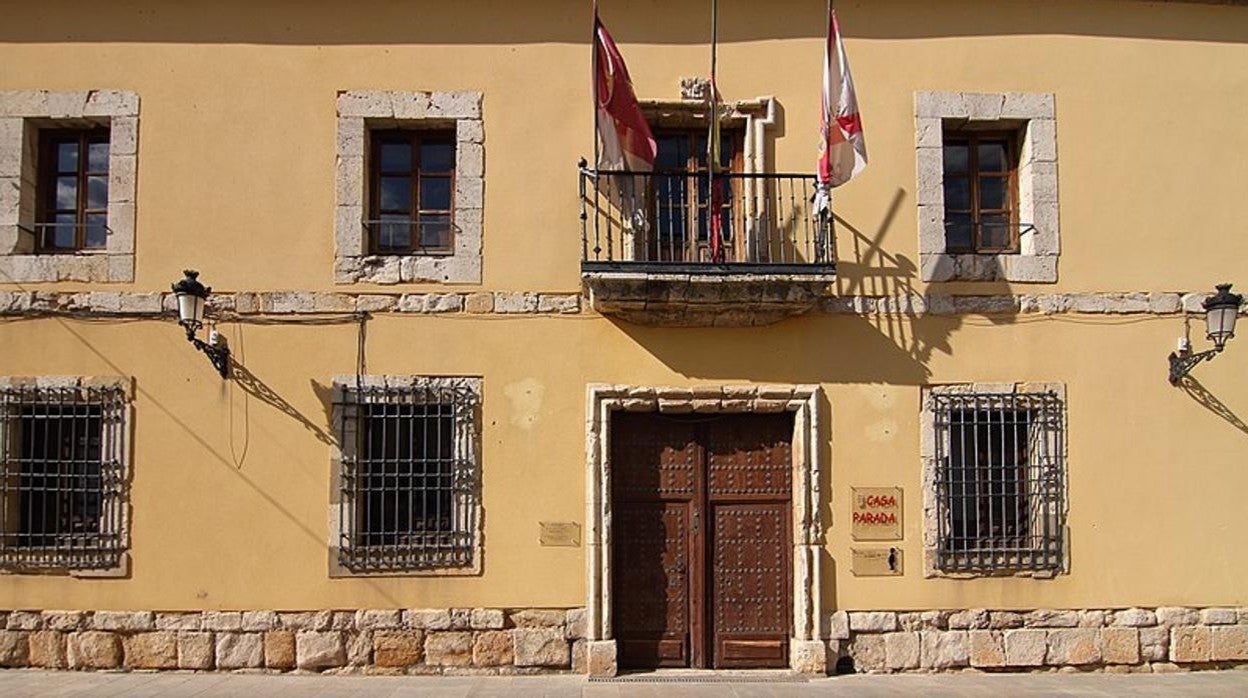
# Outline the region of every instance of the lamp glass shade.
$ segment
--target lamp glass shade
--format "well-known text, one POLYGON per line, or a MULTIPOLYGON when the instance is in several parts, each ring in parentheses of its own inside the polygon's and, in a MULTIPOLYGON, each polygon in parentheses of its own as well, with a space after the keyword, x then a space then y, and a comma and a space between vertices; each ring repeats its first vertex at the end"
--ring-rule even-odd
POLYGON ((177 295, 179 318, 180 323, 184 326, 188 324, 196 328, 202 325, 205 303, 205 299, 196 295, 189 293, 181 293, 177 295))
POLYGON ((1211 307, 1206 310, 1207 337, 1214 342, 1215 347, 1221 349, 1227 340, 1233 337, 1238 313, 1238 307, 1226 305, 1211 307))

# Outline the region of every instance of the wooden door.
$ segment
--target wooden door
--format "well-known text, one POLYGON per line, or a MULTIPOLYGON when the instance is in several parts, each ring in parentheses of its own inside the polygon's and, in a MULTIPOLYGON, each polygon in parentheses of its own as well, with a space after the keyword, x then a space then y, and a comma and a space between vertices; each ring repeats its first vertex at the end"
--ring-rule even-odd
POLYGON ((792 416, 788 414, 681 417, 623 413, 612 418, 612 459, 613 623, 621 667, 786 667, 791 610, 791 560, 790 517, 792 416))

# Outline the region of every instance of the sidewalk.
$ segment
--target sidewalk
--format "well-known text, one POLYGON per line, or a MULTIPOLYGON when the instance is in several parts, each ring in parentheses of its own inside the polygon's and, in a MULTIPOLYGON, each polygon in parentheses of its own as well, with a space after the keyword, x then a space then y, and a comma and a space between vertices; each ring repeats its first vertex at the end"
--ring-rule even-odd
POLYGON ((919 695, 926 696, 1103 696, 1248 696, 1248 672, 1235 671, 1161 675, 1051 674, 975 674, 846 676, 797 681, 731 682, 732 677, 712 676, 714 683, 673 682, 674 676, 637 677, 625 682, 590 682, 580 676, 502 677, 421 677, 160 673, 97 673, 0 670, 0 696, 309 696, 504 696, 511 698, 534 696, 791 696, 808 695, 867 696, 919 695))

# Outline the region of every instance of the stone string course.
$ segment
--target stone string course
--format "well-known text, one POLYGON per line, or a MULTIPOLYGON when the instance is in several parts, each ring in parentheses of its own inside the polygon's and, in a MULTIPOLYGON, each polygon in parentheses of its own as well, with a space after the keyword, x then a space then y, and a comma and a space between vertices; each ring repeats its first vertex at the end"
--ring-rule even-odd
MULTIPOLYGON (((488 291, 449 293, 349 293, 293 291, 217 293, 209 298, 209 306, 219 313, 246 315, 278 315, 346 313, 491 314, 575 314, 585 312, 590 306, 581 294, 520 291, 488 291)), ((822 299, 817 311, 835 315, 964 315, 1039 314, 1173 315, 1183 313, 1203 313, 1201 305, 1209 293, 1171 292, 1136 292, 1128 293, 1091 293, 1000 295, 911 294, 900 296, 838 296, 822 299)), ((75 292, 30 291, 0 291, 0 315, 34 315, 50 312, 80 312, 107 315, 163 315, 177 311, 173 294, 105 291, 75 292)))
POLYGON ((841 611, 831 615, 828 629, 830 666, 833 658, 852 660, 855 671, 877 673, 961 670, 1004 671, 1093 670, 1112 672, 1172 672, 1205 669, 1248 668, 1248 608, 1209 608, 1163 607, 1159 608, 1005 611, 981 609, 919 612, 841 611))
POLYGON ((266 670, 278 672, 298 670, 340 673, 411 674, 521 674, 585 670, 585 618, 584 609, 440 609, 279 612, 271 611, 216 611, 192 612, 29 610, 0 611, 0 666, 87 670, 266 670))

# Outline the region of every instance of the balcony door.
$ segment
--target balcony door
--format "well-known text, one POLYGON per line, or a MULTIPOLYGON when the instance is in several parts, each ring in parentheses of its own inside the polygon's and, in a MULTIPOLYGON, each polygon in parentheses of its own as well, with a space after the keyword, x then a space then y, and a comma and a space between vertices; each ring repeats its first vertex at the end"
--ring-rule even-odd
POLYGON ((708 668, 787 667, 792 614, 791 499, 793 417, 791 413, 678 416, 638 413, 615 413, 611 422, 613 626, 621 668, 676 667, 708 668))
MULTIPOLYGON (((715 180, 713 185, 719 195, 712 197, 712 181, 707 169, 707 127, 684 129, 659 129, 655 131, 657 154, 649 192, 651 230, 648 239, 648 258, 652 261, 677 262, 708 262, 712 260, 710 242, 711 229, 709 212, 713 198, 718 207, 726 260, 733 261, 734 219, 734 200, 740 200, 739 186, 727 177, 715 180)), ((720 166, 716 173, 740 173, 742 169, 742 147, 744 134, 742 130, 725 128, 721 133, 720 166)))

